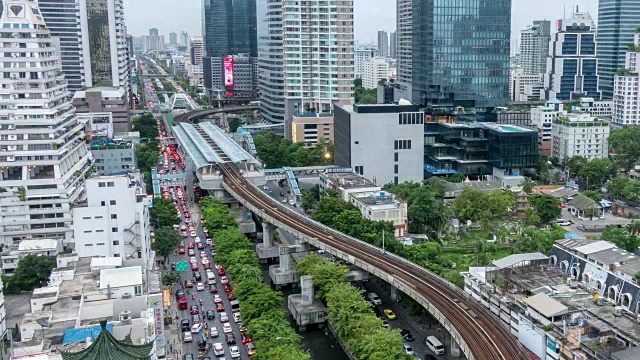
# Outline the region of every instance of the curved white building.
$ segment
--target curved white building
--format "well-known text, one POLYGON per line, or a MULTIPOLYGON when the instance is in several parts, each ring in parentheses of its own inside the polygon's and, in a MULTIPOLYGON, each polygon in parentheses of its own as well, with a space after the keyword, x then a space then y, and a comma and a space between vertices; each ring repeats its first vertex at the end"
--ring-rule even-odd
POLYGON ((70 239, 72 235, 70 205, 79 199, 84 191, 85 174, 91 166, 91 158, 84 141, 83 125, 78 122, 67 88, 67 81, 62 72, 56 42, 52 38, 40 13, 37 2, 32 0, 2 0, 4 10, 0 19, 0 66, 2 70, 0 77, 0 242, 6 245, 13 245, 23 239, 51 238, 58 239, 70 239))

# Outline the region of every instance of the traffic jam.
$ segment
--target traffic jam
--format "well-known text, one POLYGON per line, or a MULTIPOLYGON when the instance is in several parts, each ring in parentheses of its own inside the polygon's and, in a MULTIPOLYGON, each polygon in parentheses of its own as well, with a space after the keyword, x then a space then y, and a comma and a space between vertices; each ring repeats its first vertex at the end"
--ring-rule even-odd
MULTIPOLYGON (((240 312, 240 304, 233 294, 233 287, 223 267, 215 263, 215 241, 203 225, 204 217, 195 213, 202 213, 202 209, 195 208, 191 212, 187 198, 186 188, 182 186, 161 186, 162 198, 173 200, 180 223, 174 227, 183 239, 175 253, 170 258, 172 270, 178 271, 180 278, 175 295, 178 307, 179 324, 183 346, 183 360, 234 358, 249 359, 256 351, 251 338, 247 337, 247 329, 242 323, 240 312)), ((178 173, 178 168, 184 172, 184 164, 174 146, 160 146, 159 173, 178 173)), ((195 198, 199 201, 202 197, 200 188, 194 187, 195 198)), ((158 128, 161 136, 167 136, 160 122, 158 128)))

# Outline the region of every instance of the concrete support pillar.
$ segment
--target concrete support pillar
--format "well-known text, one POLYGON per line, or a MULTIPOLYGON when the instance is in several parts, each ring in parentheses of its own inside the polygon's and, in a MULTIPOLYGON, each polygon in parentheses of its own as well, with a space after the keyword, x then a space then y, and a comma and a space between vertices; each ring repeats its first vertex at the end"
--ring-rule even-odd
POLYGON ((265 249, 271 248, 273 245, 273 232, 274 228, 272 224, 265 222, 263 222, 263 245, 265 249))
POLYGON ((308 275, 300 277, 301 295, 301 304, 304 306, 309 306, 313 304, 314 300, 314 292, 312 276, 308 275))
POLYGON ((395 287, 392 285, 390 285, 390 294, 391 300, 395 302, 399 301, 399 290, 395 287))
POLYGON ((452 338, 451 339, 451 347, 450 356, 455 357, 457 358, 461 356, 461 350, 459 346, 456 341, 452 338))
POLYGON ((289 253, 289 248, 286 246, 281 246, 280 249, 279 263, 279 267, 280 271, 286 271, 290 269, 290 261, 291 259, 289 253))

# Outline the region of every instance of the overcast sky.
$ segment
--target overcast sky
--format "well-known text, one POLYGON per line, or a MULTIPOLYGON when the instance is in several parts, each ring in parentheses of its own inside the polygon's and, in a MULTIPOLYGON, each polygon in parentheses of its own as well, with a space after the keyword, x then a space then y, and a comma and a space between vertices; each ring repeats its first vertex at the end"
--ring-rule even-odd
MULTIPOLYGON (((199 35, 201 31, 201 0, 124 0, 127 23, 129 33, 138 36, 148 33, 148 29, 154 27, 158 28, 161 34, 166 36, 168 41, 168 33, 172 31, 178 32, 185 30, 191 35, 199 35)), ((518 32, 533 20, 538 19, 556 20, 562 18, 564 7, 569 15, 572 7, 579 5, 581 10, 588 10, 597 21, 597 0, 512 0, 512 28, 513 36, 518 36, 518 32)), ((395 30, 395 0, 355 0, 355 26, 356 40, 363 42, 371 42, 377 39, 376 35, 378 30, 384 30, 391 31, 395 30)))

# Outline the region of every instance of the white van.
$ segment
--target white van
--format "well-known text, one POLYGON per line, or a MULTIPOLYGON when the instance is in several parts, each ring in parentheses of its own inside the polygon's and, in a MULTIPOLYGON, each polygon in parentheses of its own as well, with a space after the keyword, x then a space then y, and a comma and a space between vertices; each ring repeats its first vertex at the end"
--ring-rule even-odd
POLYGON ((441 342, 435 337, 433 336, 428 336, 426 340, 426 344, 429 349, 436 355, 440 355, 445 354, 445 349, 441 342))
POLYGON ((209 286, 210 285, 215 285, 216 283, 216 279, 215 275, 211 270, 207 270, 206 274, 207 276, 209 286))
POLYGON ((373 305, 382 305, 382 302, 378 295, 375 293, 369 293, 368 296, 369 299, 373 305))

